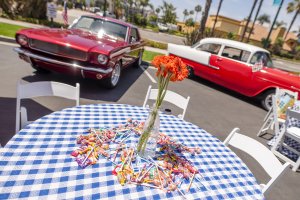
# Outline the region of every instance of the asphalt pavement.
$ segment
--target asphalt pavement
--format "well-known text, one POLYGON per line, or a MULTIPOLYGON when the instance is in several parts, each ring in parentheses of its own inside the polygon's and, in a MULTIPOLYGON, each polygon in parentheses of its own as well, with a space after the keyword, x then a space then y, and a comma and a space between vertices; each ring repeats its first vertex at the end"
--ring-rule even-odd
MULTIPOLYGON (((121 81, 117 88, 110 90, 104 89, 98 81, 85 79, 56 73, 44 74, 38 74, 26 63, 18 58, 17 54, 12 50, 13 44, 6 45, 0 44, 0 107, 1 111, 0 118, 0 141, 2 145, 6 144, 10 138, 14 136, 16 99, 16 87, 19 80, 26 82, 43 81, 57 81, 73 85, 80 82, 80 104, 109 103, 115 103, 128 104, 142 106, 147 89, 150 84, 156 87, 155 69, 146 63, 142 63, 145 71, 141 68, 137 68, 130 67, 122 71, 121 81)), ((265 145, 270 135, 260 138, 256 136, 266 112, 260 108, 258 103, 254 99, 245 97, 236 93, 199 78, 187 79, 179 83, 170 83, 169 89, 174 91, 184 96, 190 96, 191 98, 186 115, 185 120, 197 125, 218 138, 223 141, 229 133, 235 127, 239 127, 242 133, 251 137, 265 145)), ((54 97, 50 98, 38 98, 22 102, 29 109, 29 120, 33 120, 57 110, 70 106, 74 106, 75 102, 54 97)), ((277 200, 292 199, 297 199, 300 195, 300 173, 296 173, 290 171, 278 181, 274 187, 271 194, 267 195, 267 199, 277 200)), ((234 150, 238 155, 249 167, 259 182, 265 182, 270 179, 265 172, 257 165, 256 161, 247 155, 235 149, 234 150)), ((164 104, 162 108, 170 108, 173 114, 177 114, 179 110, 169 104, 164 104)))

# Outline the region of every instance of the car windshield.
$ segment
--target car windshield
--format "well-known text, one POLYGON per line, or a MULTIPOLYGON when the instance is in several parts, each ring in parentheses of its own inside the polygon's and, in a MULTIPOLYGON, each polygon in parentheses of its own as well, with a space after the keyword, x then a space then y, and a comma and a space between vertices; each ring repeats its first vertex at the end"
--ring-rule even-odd
POLYGON ((126 37, 127 29, 127 27, 123 25, 109 21, 91 17, 81 17, 76 23, 71 26, 71 29, 79 29, 86 30, 98 35, 100 37, 104 36, 102 35, 107 35, 115 38, 121 40, 125 41, 126 37))

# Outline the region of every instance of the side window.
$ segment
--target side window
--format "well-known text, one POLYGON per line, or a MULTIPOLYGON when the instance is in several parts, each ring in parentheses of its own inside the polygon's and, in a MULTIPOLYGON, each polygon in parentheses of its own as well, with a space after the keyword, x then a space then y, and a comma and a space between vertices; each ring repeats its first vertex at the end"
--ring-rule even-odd
POLYGON ((225 46, 223 52, 222 51, 222 56, 225 57, 240 61, 244 62, 248 62, 247 61, 250 55, 250 53, 251 52, 240 49, 227 46, 225 46))
POLYGON ((139 39, 138 33, 136 28, 131 28, 130 36, 129 40, 130 38, 130 43, 133 43, 140 40, 139 39))
POLYGON ((264 66, 271 67, 273 67, 273 64, 271 59, 269 55, 270 54, 268 54, 264 52, 256 52, 252 57, 250 61, 250 64, 254 64, 258 62, 262 61, 264 66))
POLYGON ((203 44, 196 48, 198 50, 204 51, 207 52, 214 54, 218 54, 219 50, 220 50, 221 46, 220 44, 215 44, 209 43, 211 44, 207 43, 209 44, 203 44))

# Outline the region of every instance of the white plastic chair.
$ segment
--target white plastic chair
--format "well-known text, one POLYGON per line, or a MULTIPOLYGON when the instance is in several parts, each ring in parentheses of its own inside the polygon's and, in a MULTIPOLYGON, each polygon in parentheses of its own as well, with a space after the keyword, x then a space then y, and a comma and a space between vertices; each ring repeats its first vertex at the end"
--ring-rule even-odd
POLYGON ((226 146, 230 145, 239 149, 245 152, 251 156, 263 167, 266 172, 271 178, 271 180, 266 184, 260 184, 262 188, 262 193, 266 194, 277 180, 282 176, 287 169, 290 164, 288 162, 282 165, 281 163, 271 151, 266 147, 257 141, 247 136, 243 135, 239 133, 240 129, 235 127, 225 140, 224 143, 226 146))
MULTIPOLYGON (((183 110, 182 114, 181 114, 177 116, 181 119, 185 119, 184 118, 186 111, 190 98, 189 96, 186 98, 172 91, 168 90, 167 91, 164 100, 175 105, 183 110)), ((148 89, 144 102, 143 107, 149 107, 149 105, 147 105, 147 101, 150 99, 151 100, 156 100, 158 93, 158 89, 152 89, 152 88, 151 84, 148 88, 148 89)))
MULTIPOLYGON (((272 107, 267 114, 264 119, 264 120, 263 124, 258 133, 257 136, 260 136, 264 134, 270 130, 273 130, 274 126, 274 125, 278 126, 285 123, 285 113, 288 107, 293 105, 289 105, 289 103, 294 102, 296 101, 298 97, 298 93, 289 90, 278 88, 276 88, 275 97, 275 99, 272 98, 272 107), (276 120, 275 119, 275 114, 277 115, 276 120), (279 123, 279 124, 274 124, 276 123, 274 122, 279 123)), ((275 134, 278 133, 275 129, 275 134)))
POLYGON ((276 141, 271 150, 276 156, 285 161, 290 163, 293 167, 292 169, 293 171, 297 171, 300 165, 300 152, 295 149, 288 144, 284 142, 284 138, 286 137, 290 138, 296 142, 300 143, 300 127, 293 126, 289 126, 291 122, 292 119, 299 120, 300 122, 300 112, 289 109, 288 109, 286 113, 286 120, 285 125, 276 141), (283 147, 294 153, 298 155, 298 159, 295 161, 292 160, 280 151, 281 147, 283 147))
POLYGON ((27 110, 25 107, 21 107, 21 99, 27 99, 35 97, 47 96, 51 96, 62 97, 68 99, 75 100, 76 102, 76 106, 80 105, 79 104, 79 99, 80 87, 79 83, 76 83, 76 87, 69 85, 57 82, 50 82, 46 81, 40 82, 35 82, 31 83, 23 84, 19 81, 17 88, 17 92, 16 115, 16 134, 20 129, 20 125, 22 128, 26 125, 31 123, 31 122, 27 120, 27 110))

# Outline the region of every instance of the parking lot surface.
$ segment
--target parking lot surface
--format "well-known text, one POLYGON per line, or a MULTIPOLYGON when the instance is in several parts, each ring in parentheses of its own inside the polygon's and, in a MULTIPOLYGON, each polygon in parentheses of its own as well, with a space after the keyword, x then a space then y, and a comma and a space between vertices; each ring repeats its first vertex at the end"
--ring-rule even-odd
MULTIPOLYGON (((43 74, 36 74, 30 65, 19 59, 12 46, 0 45, 0 107, 1 111, 0 120, 0 141, 2 145, 6 144, 10 138, 14 136, 16 99, 16 87, 19 80, 26 82, 45 81, 56 81, 73 85, 80 82, 80 104, 116 103, 127 104, 142 106, 148 87, 151 83, 154 88, 156 87, 155 69, 146 63, 142 63, 144 68, 138 68, 130 67, 122 71, 121 80, 117 88, 110 90, 104 89, 98 81, 85 79, 55 73, 43 74)), ((262 123, 262 121, 266 113, 254 99, 245 97, 236 93, 199 78, 185 80, 179 83, 171 83, 169 89, 182 95, 191 97, 185 118, 185 120, 197 125, 218 138, 223 141, 225 138, 234 127, 239 127, 242 133, 251 137, 266 145, 268 135, 263 138, 258 138, 256 135, 262 123)), ((299 187, 300 185, 300 173, 295 173, 290 170, 286 176, 282 177, 272 190, 272 192, 265 197, 268 199, 276 200, 289 199, 297 199, 300 195, 299 187)), ((65 107, 75 105, 74 102, 57 98, 38 98, 33 100, 25 101, 29 111, 29 118, 35 119, 42 116, 65 107)), ((249 167, 259 182, 267 182, 269 178, 254 160, 234 149, 240 157, 249 167)), ((162 108, 170 108, 175 115, 178 110, 167 104, 162 108)))

